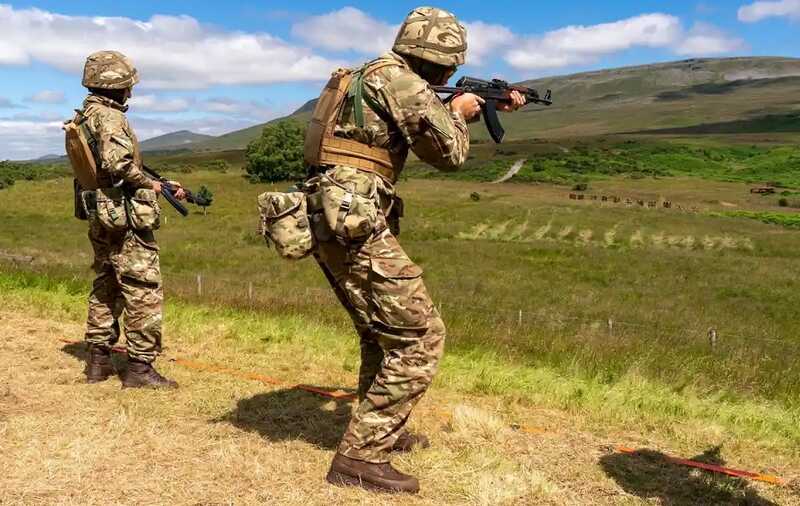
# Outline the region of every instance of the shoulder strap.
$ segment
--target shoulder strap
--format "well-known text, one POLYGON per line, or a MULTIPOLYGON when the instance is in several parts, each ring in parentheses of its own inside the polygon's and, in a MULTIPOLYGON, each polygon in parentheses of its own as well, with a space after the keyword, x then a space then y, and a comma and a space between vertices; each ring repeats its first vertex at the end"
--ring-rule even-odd
POLYGON ((357 71, 348 91, 348 98, 353 99, 353 110, 356 127, 363 128, 365 124, 364 119, 363 103, 366 102, 369 107, 379 116, 383 116, 384 112, 380 110, 380 105, 371 97, 363 93, 364 83, 364 78, 368 75, 382 68, 390 66, 400 66, 401 64, 395 60, 385 59, 381 59, 366 65, 357 71))

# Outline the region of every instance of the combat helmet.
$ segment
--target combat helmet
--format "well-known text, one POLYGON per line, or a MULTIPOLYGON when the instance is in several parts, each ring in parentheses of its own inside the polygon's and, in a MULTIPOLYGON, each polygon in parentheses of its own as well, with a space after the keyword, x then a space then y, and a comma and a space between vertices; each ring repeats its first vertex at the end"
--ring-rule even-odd
POLYGON ((464 64, 467 47, 465 26, 461 25, 453 14, 438 8, 426 7, 418 7, 411 12, 401 26, 392 50, 400 55, 411 56, 446 67, 454 67, 464 64))
POLYGON ((87 88, 110 89, 123 89, 132 87, 139 82, 139 75, 131 60, 120 52, 107 50, 93 53, 87 59, 85 64, 82 85, 87 88))

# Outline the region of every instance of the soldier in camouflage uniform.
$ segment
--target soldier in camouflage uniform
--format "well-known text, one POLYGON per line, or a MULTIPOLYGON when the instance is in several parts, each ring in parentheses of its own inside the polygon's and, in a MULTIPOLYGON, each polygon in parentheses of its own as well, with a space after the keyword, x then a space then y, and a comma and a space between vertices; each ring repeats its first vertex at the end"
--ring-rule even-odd
MULTIPOLYGON (((394 167, 393 174, 341 164, 316 167, 315 176, 374 200, 377 208, 374 229, 365 240, 348 241, 334 233, 339 226, 347 227, 347 217, 342 223, 326 225, 333 235, 314 230, 319 244, 315 256, 344 307, 348 310, 360 337, 361 353, 358 393, 359 402, 328 473, 327 481, 339 485, 352 485, 380 491, 418 492, 418 480, 393 468, 389 462, 391 451, 407 451, 416 446, 428 446, 427 437, 408 432, 405 426, 411 412, 432 381, 444 350, 445 326, 422 281, 422 269, 409 258, 397 240, 400 215, 394 185, 410 150, 437 169, 454 172, 466 161, 470 145, 467 123, 480 115, 481 98, 464 93, 445 105, 430 87, 445 84, 465 58, 467 33, 452 14, 435 8, 419 8, 412 11, 401 28, 392 51, 367 64, 361 71, 363 90, 347 96, 334 135, 372 147, 387 148, 394 167), (361 93, 363 104, 355 103, 361 93)), ((524 98, 516 92, 506 110, 513 110, 524 105, 524 98)))
MULTIPOLYGON (((89 238, 94 251, 94 269, 96 274, 89 300, 86 340, 89 346, 89 357, 85 373, 90 383, 104 381, 115 373, 110 359, 111 349, 120 336, 120 319, 124 312, 124 326, 129 360, 127 370, 121 374, 124 387, 177 388, 177 383, 160 375, 152 366, 161 348, 163 294, 159 258, 159 249, 152 231, 124 230, 111 232, 101 224, 94 213, 90 212, 89 238)), ((102 51, 90 55, 86 62, 82 83, 90 92, 78 114, 84 117, 97 167, 97 181, 101 189, 120 185, 128 195, 140 188, 152 189, 160 195, 161 183, 146 176, 141 169, 142 161, 138 141, 126 118, 126 103, 139 79, 138 72, 128 58, 116 51, 102 51)), ((183 198, 183 190, 179 190, 175 196, 183 198)))

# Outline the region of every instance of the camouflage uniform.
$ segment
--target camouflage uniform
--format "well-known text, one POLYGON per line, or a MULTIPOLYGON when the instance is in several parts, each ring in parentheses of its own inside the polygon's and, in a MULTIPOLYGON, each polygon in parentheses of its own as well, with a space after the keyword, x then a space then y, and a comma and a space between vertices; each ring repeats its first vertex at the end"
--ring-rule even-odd
MULTIPOLYGON (((94 216, 90 221, 89 236, 94 252, 93 268, 97 274, 89 300, 86 341, 102 348, 109 348, 116 343, 120 336, 119 320, 124 311, 124 327, 129 357, 142 362, 152 363, 160 351, 163 295, 158 246, 152 232, 128 230, 116 232, 105 229, 94 216)), ((105 97, 92 94, 83 103, 83 112, 89 132, 94 140, 98 171, 97 179, 101 188, 108 188, 120 181, 129 192, 141 188, 152 188, 152 181, 141 170, 142 162, 138 141, 125 116, 127 107, 105 97)), ((125 73, 134 67, 119 53, 104 51, 91 56, 85 74, 84 85, 95 88, 114 88, 135 83, 139 80, 134 68, 132 79, 125 73)))
MULTIPOLYGON (((445 326, 429 296, 422 279, 422 269, 409 258, 397 240, 395 226, 389 227, 395 194, 394 184, 384 177, 348 166, 325 167, 326 176, 362 195, 374 198, 378 208, 377 225, 373 233, 363 242, 346 242, 317 236, 320 242, 316 257, 341 302, 351 316, 361 340, 361 363, 358 392, 360 402, 338 449, 339 453, 349 458, 372 463, 387 463, 393 446, 401 434, 412 409, 424 394, 435 375, 444 348, 445 326)), ((400 54, 390 51, 372 64, 391 61, 391 65, 366 73, 364 80, 364 128, 356 126, 352 97, 346 105, 336 128, 336 135, 390 150, 393 158, 405 161, 410 148, 422 160, 442 170, 457 170, 466 160, 469 148, 469 133, 463 117, 448 108, 400 54)))

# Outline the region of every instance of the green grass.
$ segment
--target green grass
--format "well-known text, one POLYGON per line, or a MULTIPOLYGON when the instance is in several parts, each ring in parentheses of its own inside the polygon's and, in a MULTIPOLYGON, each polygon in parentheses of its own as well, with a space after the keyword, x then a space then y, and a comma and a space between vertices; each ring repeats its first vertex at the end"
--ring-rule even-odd
MULTIPOLYGON (((753 445, 763 451, 778 450, 787 455, 797 456, 800 445, 800 409, 762 400, 744 399, 721 392, 698 391, 687 385, 679 390, 649 379, 634 367, 612 382, 608 376, 565 375, 561 369, 541 364, 528 364, 512 361, 500 350, 494 351, 456 347, 446 355, 436 386, 451 392, 506 399, 505 404, 525 403, 583 414, 590 426, 602 431, 634 427, 646 432, 657 432, 663 437, 690 440, 704 434, 685 433, 683 428, 706 426, 726 432, 730 446, 753 445)), ((358 353, 356 341, 349 331, 322 323, 308 315, 192 303, 173 297, 168 300, 165 325, 169 332, 192 337, 190 341, 200 344, 207 335, 221 336, 241 353, 249 355, 262 353, 268 348, 270 354, 288 353, 292 356, 302 349, 303 361, 329 369, 341 369, 356 374, 358 353)), ((38 312, 47 317, 82 322, 85 310, 85 286, 76 280, 58 281, 51 277, 19 272, 0 271, 0 298, 7 309, 20 308, 27 312, 38 312)), ((295 370, 280 367, 289 382, 303 376, 295 370)), ((691 444, 704 445, 705 441, 699 440, 691 444)))
POLYGON ((770 224, 778 225, 789 228, 800 229, 800 214, 791 214, 775 212, 734 211, 727 211, 729 212, 715 213, 720 216, 739 218, 746 218, 770 224))
MULTIPOLYGON (((733 398, 762 398, 795 407, 800 399, 800 375, 796 374, 800 328, 800 296, 787 273, 798 269, 797 232, 743 219, 721 219, 705 215, 568 201, 567 190, 551 186, 489 185, 474 182, 411 180, 399 185, 409 209, 401 238, 410 255, 425 267, 427 283, 448 324, 450 349, 462 353, 491 353, 514 367, 543 366, 565 376, 614 385, 633 374, 677 392, 689 390, 733 398), (715 350, 707 345, 708 327, 717 327, 721 342, 715 350), (614 320, 613 334, 608 331, 607 319, 614 320), (481 196, 477 203, 469 196, 476 191, 481 196)), ((273 315, 291 314, 349 333, 350 324, 313 262, 284 263, 256 237, 255 195, 264 190, 286 186, 250 185, 238 171, 193 173, 179 176, 192 189, 204 183, 215 192, 215 203, 206 217, 196 213, 184 220, 167 209, 167 223, 159 235, 168 297, 213 307, 256 308, 273 315), (203 295, 197 295, 197 274, 202 275, 203 295), (249 300, 250 283, 256 296, 249 300)), ((76 293, 87 290, 91 258, 84 224, 72 219, 69 180, 21 183, 4 193, 4 232, 0 237, 0 251, 35 256, 37 274, 73 284, 76 293)), ((591 182, 596 192, 653 199, 661 197, 714 212, 729 210, 722 204, 760 211, 770 211, 771 201, 750 194, 744 185, 690 179, 636 180, 616 178, 591 182)))

